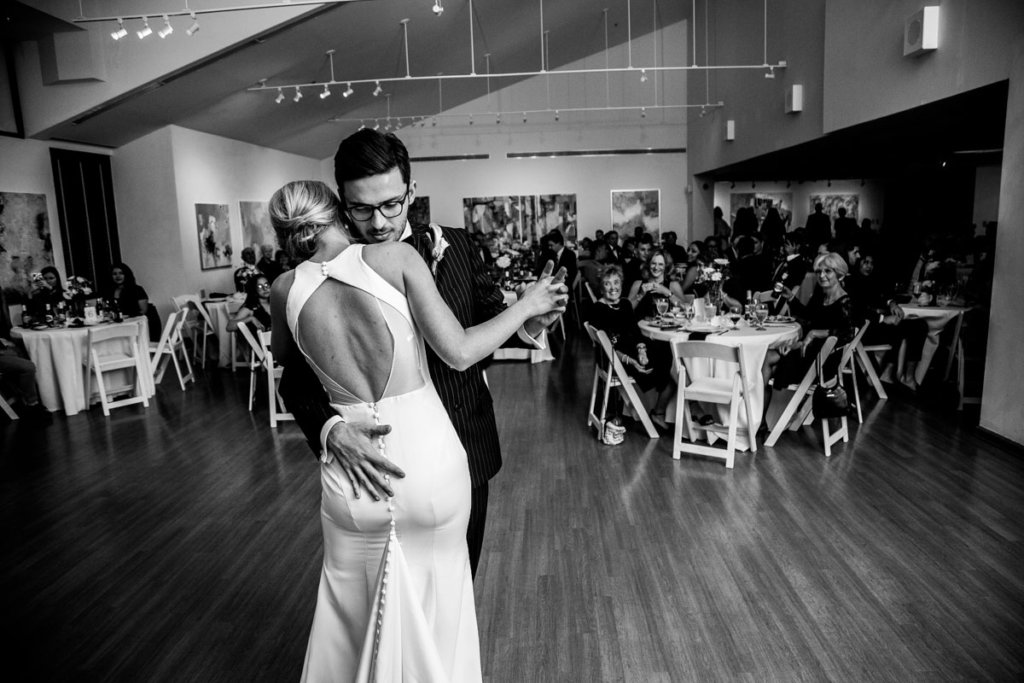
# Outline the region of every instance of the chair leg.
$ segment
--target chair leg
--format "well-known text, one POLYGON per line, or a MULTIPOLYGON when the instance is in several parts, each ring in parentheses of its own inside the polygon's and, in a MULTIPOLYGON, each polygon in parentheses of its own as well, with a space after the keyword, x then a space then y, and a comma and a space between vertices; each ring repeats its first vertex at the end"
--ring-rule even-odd
POLYGON ((19 417, 16 413, 2 396, 0 396, 0 409, 9 419, 18 421, 19 417))
POLYGON ((677 394, 676 401, 676 418, 675 420, 672 455, 673 459, 679 460, 681 456, 681 442, 684 436, 684 430, 689 430, 689 425, 687 419, 687 406, 684 391, 680 389, 677 394))
POLYGON ((862 369, 872 385, 881 400, 887 400, 887 394, 879 378, 872 362, 863 346, 858 345, 855 352, 855 357, 860 362, 862 369))
POLYGON ((104 415, 104 416, 109 417, 110 413, 108 400, 102 375, 97 367, 94 367, 94 370, 98 386, 98 390, 100 395, 101 405, 104 415))
POLYGON ((734 388, 732 399, 730 403, 730 422, 728 430, 728 436, 726 448, 726 467, 730 469, 734 468, 734 464, 738 424, 739 406, 740 398, 738 393, 734 388))
POLYGON ((642 401, 631 383, 622 383, 619 387, 620 391, 625 399, 629 401, 645 429, 649 438, 655 439, 659 438, 659 434, 653 424, 642 401))
POLYGON ((854 398, 857 411, 858 424, 863 424, 862 409, 859 394, 859 388, 857 376, 857 365, 856 361, 851 359, 850 365, 853 388, 854 398))

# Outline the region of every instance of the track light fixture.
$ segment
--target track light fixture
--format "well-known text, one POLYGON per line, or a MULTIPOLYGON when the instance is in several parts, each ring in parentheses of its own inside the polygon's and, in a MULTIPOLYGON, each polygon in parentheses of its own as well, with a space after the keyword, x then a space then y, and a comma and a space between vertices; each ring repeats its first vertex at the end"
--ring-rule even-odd
POLYGON ((360 125, 358 129, 358 130, 362 130, 366 128, 365 124, 361 119, 360 121, 360 125))
POLYGON ((303 96, 301 91, 299 87, 295 87, 295 94, 293 98, 293 101, 297 103, 301 100, 303 96))
POLYGON ((160 38, 163 39, 170 35, 174 30, 170 23, 169 18, 167 14, 163 15, 164 25, 157 33, 160 38))
POLYGON ((764 76, 765 79, 774 79, 775 77, 774 68, 773 66, 769 66, 764 76))
POLYGON ((646 71, 646 69, 641 69, 641 76, 640 80, 643 84, 643 82, 647 82, 648 78, 646 71))
POLYGON ((641 107, 641 116, 642 118, 646 118, 646 109, 645 107, 641 107))
POLYGON ((275 99, 275 103, 280 104, 285 98, 285 97, 281 88, 278 88, 278 93, 276 98, 275 99))
POLYGON ((344 98, 347 98, 352 95, 354 91, 351 85, 351 83, 348 83, 346 88, 344 92, 342 94, 344 98))
POLYGON ((193 22, 190 27, 186 31, 186 35, 191 36, 199 30, 200 26, 194 11, 190 12, 190 16, 193 22))
POLYGON ((153 32, 148 23, 148 18, 144 17, 143 20, 144 25, 141 30, 137 31, 137 35, 140 40, 145 38, 153 32))
POLYGON ((325 99, 331 95, 331 92, 327 84, 325 82, 323 91, 322 91, 319 96, 321 100, 325 99))
POLYGON ((441 4, 440 0, 435 0, 434 4, 432 8, 432 12, 438 17, 444 12, 444 8, 441 4))
POLYGON ((118 18, 118 28, 110 34, 115 41, 125 37, 128 33, 127 29, 125 29, 124 24, 122 18, 118 18))
POLYGON ((559 121, 560 119, 560 112, 556 108, 554 117, 555 121, 559 121))
POLYGON ((382 91, 382 89, 379 81, 375 81, 375 88, 372 93, 373 96, 376 97, 380 95, 382 91))
POLYGON ((378 120, 376 118, 375 120, 375 124, 373 128, 373 130, 378 131, 380 130, 380 125, 378 120))

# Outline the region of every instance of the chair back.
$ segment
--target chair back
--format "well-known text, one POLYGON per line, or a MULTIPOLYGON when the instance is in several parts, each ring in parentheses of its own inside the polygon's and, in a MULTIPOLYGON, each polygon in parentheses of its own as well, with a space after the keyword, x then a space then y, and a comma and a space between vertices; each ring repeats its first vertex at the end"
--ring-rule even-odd
POLYGON ((180 311, 186 308, 188 304, 188 297, 191 295, 178 295, 176 296, 172 296, 170 297, 176 311, 180 311))
POLYGON ((139 333, 137 324, 131 322, 101 327, 90 328, 88 332, 88 343, 90 347, 99 342, 115 339, 126 338, 136 341, 139 333))
POLYGON ((169 348, 177 333, 180 326, 181 311, 176 311, 170 315, 165 323, 160 337, 156 345, 153 349, 152 357, 155 359, 164 353, 169 352, 169 348))
POLYGON ((846 367, 850 363, 857 348, 861 343, 866 331, 870 325, 870 320, 867 320, 856 332, 852 340, 843 347, 842 354, 839 366, 840 370, 846 367))
POLYGON ((740 352, 739 347, 720 344, 704 341, 692 341, 678 340, 672 342, 673 350, 676 357, 681 359, 698 358, 703 358, 739 364, 740 360, 740 352))
POLYGON ((584 281, 583 285, 592 304, 597 302, 597 298, 590 285, 589 282, 584 281))
POLYGON ((263 362, 269 342, 265 345, 261 337, 258 341, 248 323, 242 322, 238 324, 238 331, 248 344, 253 353, 255 358, 259 363, 263 362))

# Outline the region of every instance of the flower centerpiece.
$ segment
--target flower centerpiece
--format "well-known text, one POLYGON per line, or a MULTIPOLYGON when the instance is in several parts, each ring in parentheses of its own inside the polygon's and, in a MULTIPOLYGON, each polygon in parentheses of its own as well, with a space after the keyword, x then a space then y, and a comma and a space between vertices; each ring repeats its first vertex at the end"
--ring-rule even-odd
POLYGON ((711 263, 700 268, 697 279, 698 293, 702 292, 707 299, 709 304, 716 308, 720 305, 722 297, 722 283, 726 279, 729 265, 728 259, 722 258, 714 258, 711 263))
POLYGON ((93 294, 92 284, 85 278, 80 276, 72 275, 67 278, 64 294, 64 297, 68 304, 70 316, 79 319, 84 318, 84 309, 86 299, 93 294))

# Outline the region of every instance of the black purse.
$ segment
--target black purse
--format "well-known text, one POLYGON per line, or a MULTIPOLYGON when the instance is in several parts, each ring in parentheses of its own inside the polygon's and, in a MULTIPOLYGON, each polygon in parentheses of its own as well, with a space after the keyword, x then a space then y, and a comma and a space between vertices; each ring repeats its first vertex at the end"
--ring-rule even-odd
POLYGON ((846 416, 851 412, 851 407, 847 393, 843 388, 838 374, 831 382, 825 382, 821 363, 816 361, 818 365, 818 374, 819 382, 812 395, 812 411, 815 419, 838 418, 846 416))

